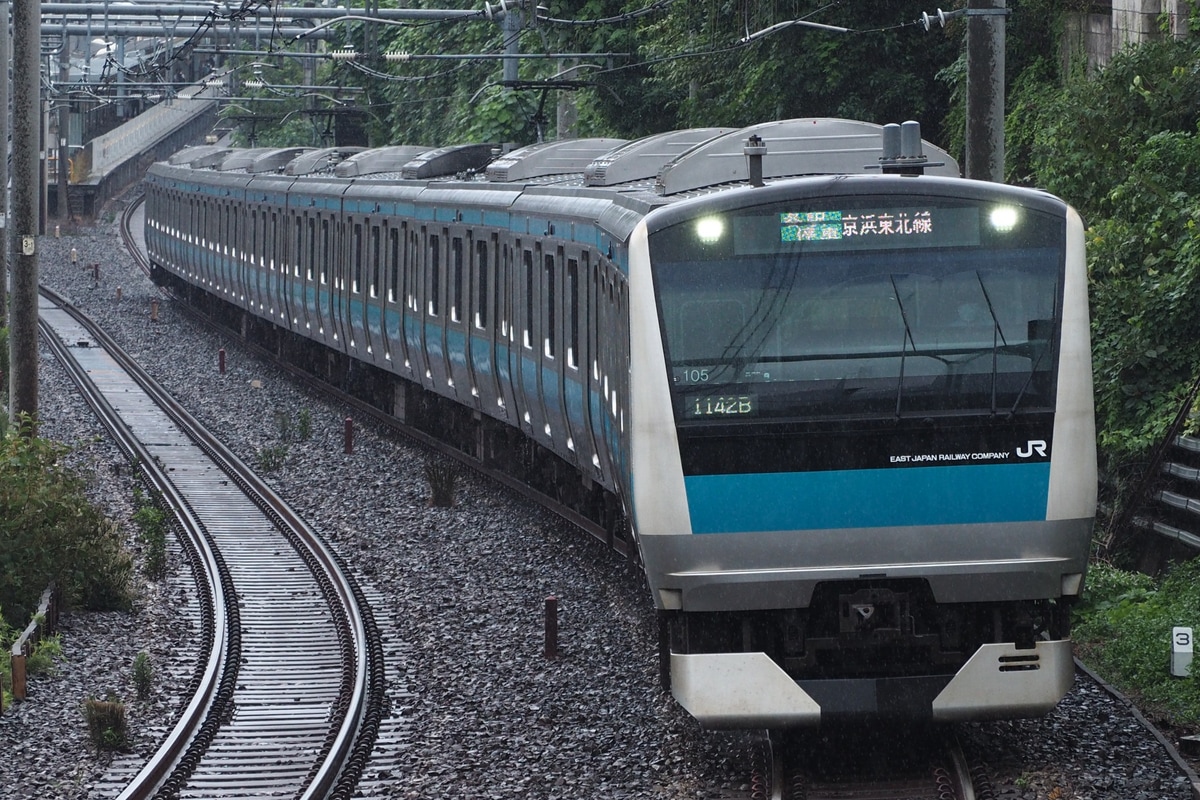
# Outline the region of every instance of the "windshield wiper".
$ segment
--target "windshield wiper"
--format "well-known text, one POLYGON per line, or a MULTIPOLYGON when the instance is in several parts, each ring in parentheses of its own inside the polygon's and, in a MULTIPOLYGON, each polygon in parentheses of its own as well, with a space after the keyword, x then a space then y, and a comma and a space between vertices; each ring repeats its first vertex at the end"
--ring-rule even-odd
POLYGON ((991 412, 994 416, 997 411, 998 354, 998 340, 1003 342, 1004 346, 1008 346, 988 291, 979 271, 974 270, 993 322, 992 372, 991 377, 991 412))
POLYGON ((1028 388, 1031 384, 1045 356, 1052 348, 1052 343, 1057 332, 1057 322, 1050 327, 1052 328, 1046 341, 1046 345, 1040 349, 1037 358, 1031 366, 1030 371, 1026 379, 1008 412, 1009 417, 1014 415, 1028 388))
POLYGON ((890 274, 889 279, 893 288, 894 296, 901 315, 905 330, 905 334, 902 344, 902 350, 900 362, 895 411, 896 420, 901 418, 904 379, 907 348, 907 344, 911 342, 915 353, 917 349, 907 317, 906 311, 900 297, 900 292, 895 280, 895 276, 890 274))

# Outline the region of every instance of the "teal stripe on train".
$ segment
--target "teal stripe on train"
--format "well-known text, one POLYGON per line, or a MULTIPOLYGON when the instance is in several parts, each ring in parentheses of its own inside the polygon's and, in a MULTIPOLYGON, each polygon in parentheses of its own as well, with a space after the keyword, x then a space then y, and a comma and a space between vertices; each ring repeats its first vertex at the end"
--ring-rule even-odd
POLYGON ((1047 463, 1002 464, 789 473, 769 473, 689 476, 685 480, 693 533, 716 533, 1034 521, 1045 519, 1051 465, 1047 463))

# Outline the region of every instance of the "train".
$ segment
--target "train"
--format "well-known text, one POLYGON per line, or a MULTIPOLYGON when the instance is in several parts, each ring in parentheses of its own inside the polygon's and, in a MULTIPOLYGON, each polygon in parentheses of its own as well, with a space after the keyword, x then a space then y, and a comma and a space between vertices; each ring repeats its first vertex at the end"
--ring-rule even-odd
POLYGON ((1083 222, 1065 202, 1042 191, 962 178, 950 154, 921 139, 918 126, 806 117, 737 128, 694 128, 635 139, 565 139, 512 148, 487 143, 432 147, 241 149, 215 145, 192 147, 150 167, 145 179, 145 240, 156 281, 419 427, 440 432, 482 462, 541 479, 561 501, 605 525, 637 560, 658 616, 662 678, 679 705, 705 728, 808 728, 887 720, 945 722, 1039 716, 1055 707, 1074 681, 1069 612, 1084 588, 1096 501, 1096 456, 1083 222))

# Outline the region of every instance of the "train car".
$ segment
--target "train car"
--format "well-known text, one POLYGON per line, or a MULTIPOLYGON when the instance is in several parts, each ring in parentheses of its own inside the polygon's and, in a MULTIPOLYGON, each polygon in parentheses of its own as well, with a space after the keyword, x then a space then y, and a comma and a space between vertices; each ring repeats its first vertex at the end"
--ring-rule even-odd
POLYGON ((959 178, 955 162, 906 127, 807 118, 727 129, 682 130, 630 142, 597 139, 542 143, 505 154, 487 144, 356 156, 354 169, 299 169, 253 170, 270 152, 238 160, 199 148, 152 167, 147 177, 146 238, 156 279, 237 319, 242 329, 360 386, 400 417, 447 432, 481 460, 548 477, 563 501, 617 528, 624 518, 660 618, 663 672, 677 701, 705 727, 787 728, 881 719, 953 721, 1043 715, 1066 693, 1073 679, 1068 610, 1083 588, 1097 493, 1083 225, 1074 210, 1046 193, 959 178))

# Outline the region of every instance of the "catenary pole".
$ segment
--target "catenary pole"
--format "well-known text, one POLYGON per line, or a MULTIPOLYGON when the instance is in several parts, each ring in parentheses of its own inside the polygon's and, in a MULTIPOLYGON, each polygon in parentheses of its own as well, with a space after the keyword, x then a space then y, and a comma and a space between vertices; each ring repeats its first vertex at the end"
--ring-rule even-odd
POLYGON ((967 11, 967 75, 965 173, 968 178, 1000 182, 1004 181, 1005 28, 1006 0, 969 0, 967 11))
POLYGON ((40 33, 40 0, 22 0, 13 6, 13 71, 14 75, 12 140, 13 144, 13 248, 9 346, 12 375, 9 407, 11 419, 27 413, 36 421, 38 409, 37 295, 38 277, 37 235, 39 226, 40 194, 40 92, 39 77, 40 33))
MULTIPOLYGON (((8 158, 3 156, 0 160, 0 327, 5 327, 8 319, 8 271, 11 258, 9 247, 8 226, 8 158)), ((10 95, 8 70, 0 70, 0 142, 9 142, 9 103, 10 95)), ((10 60, 10 43, 9 32, 10 4, 9 0, 0 0, 0 64, 8 64, 10 60)))

